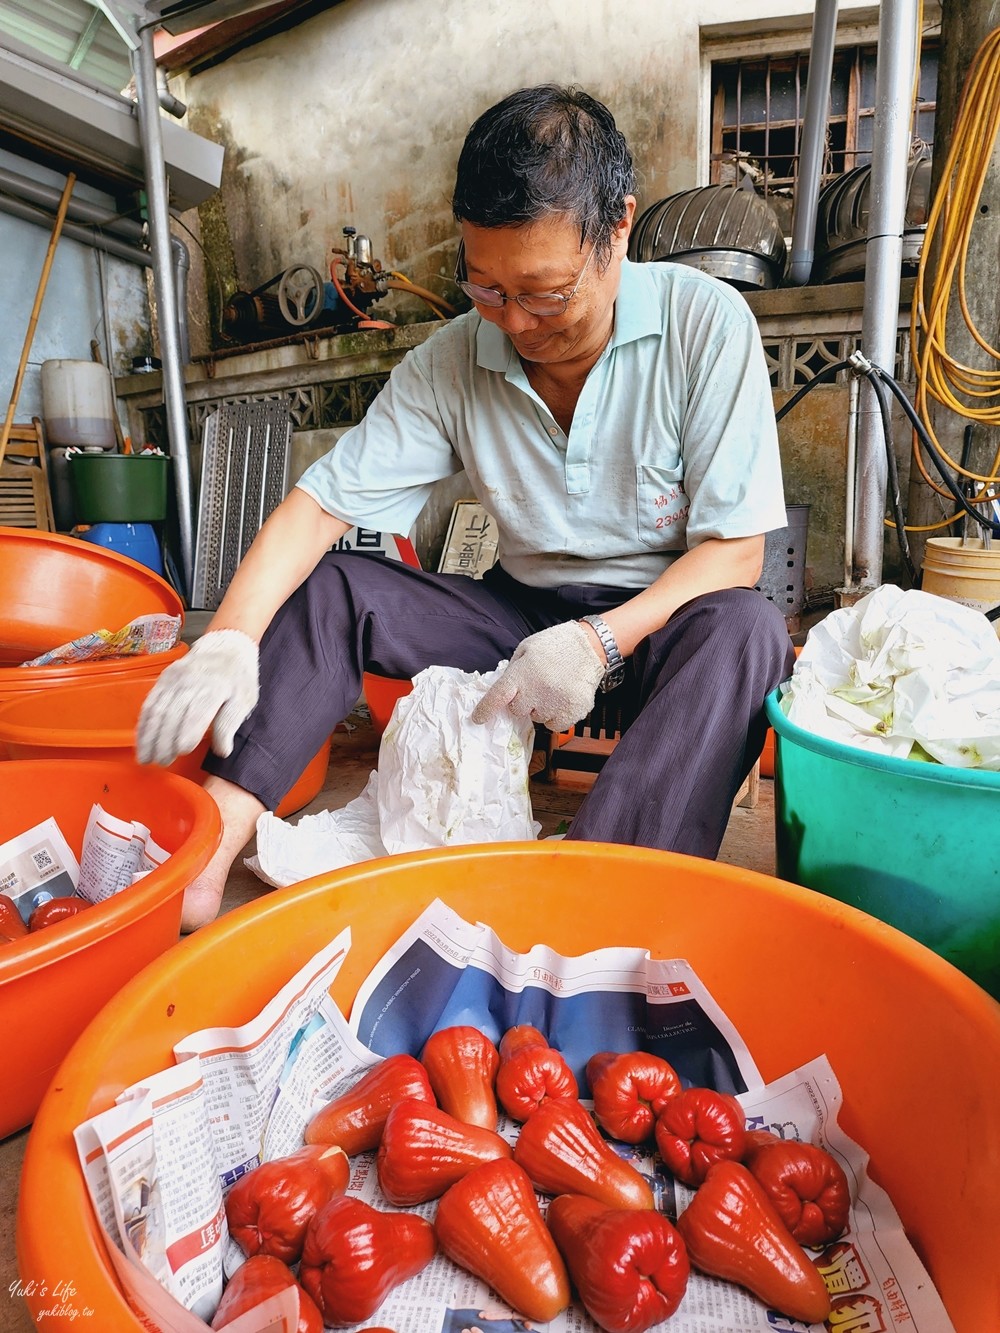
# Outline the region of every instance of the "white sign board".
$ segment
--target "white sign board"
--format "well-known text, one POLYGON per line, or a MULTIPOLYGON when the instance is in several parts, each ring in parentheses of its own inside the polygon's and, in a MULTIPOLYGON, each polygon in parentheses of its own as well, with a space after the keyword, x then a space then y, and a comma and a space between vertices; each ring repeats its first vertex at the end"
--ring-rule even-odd
POLYGON ((356 551, 389 558, 419 568, 420 564, 415 550, 409 538, 364 528, 352 527, 331 549, 335 551, 356 551))

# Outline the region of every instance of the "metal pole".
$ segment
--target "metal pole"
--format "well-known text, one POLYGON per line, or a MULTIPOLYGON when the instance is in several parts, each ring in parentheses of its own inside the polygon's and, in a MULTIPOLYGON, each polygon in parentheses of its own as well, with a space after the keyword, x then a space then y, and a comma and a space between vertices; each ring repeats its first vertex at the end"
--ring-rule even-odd
MULTIPOLYGON (((914 0, 883 0, 880 6, 873 149, 862 327, 862 349, 868 359, 891 374, 895 368, 903 234, 905 215, 912 90, 917 46, 917 6, 914 0)), ((878 586, 882 578, 885 507, 888 467, 879 406, 868 379, 861 384, 858 421, 855 543, 853 557, 853 587, 863 592, 878 586)))
POLYGON ((825 149, 832 70, 836 39, 838 0, 817 0, 813 23, 794 203, 792 239, 785 281, 792 286, 808 284, 813 265, 818 199, 825 149))
POLYGON ((855 506, 854 479, 856 466, 859 392, 859 376, 851 375, 849 383, 849 406, 846 447, 845 530, 844 563, 844 586, 849 588, 853 573, 853 561, 855 542, 855 506))
POLYGON ((178 514, 182 579, 188 594, 192 586, 194 557, 193 507, 182 355, 179 336, 177 299, 171 266, 171 241, 167 182, 161 132, 152 24, 140 28, 134 63, 136 81, 140 138, 144 157, 154 288, 157 310, 167 428, 178 514))

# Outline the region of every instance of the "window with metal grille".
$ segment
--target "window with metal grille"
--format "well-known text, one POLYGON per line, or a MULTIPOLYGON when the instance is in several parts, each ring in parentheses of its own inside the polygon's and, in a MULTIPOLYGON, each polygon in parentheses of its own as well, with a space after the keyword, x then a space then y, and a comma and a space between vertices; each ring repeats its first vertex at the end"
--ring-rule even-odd
MULTIPOLYGON (((714 61, 711 68, 712 105, 711 126, 711 183, 737 184, 748 174, 764 196, 790 194, 797 171, 808 67, 808 53, 714 61)), ((877 47, 866 45, 838 49, 834 57, 823 181, 870 161, 873 143, 877 47)), ((919 79, 912 120, 912 137, 930 148, 932 144, 938 67, 938 43, 925 38, 922 44, 919 79)))

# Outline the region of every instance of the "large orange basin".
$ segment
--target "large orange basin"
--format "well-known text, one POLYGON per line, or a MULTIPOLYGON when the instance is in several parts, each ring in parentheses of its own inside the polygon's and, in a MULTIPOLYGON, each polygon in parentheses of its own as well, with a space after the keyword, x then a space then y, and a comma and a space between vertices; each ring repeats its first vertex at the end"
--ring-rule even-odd
POLYGON ((387 677, 368 672, 363 672, 363 696, 368 707, 374 729, 381 735, 387 728, 396 702, 410 693, 413 689, 412 680, 387 677))
MULTIPOLYGON (((55 690, 25 691, 0 700, 0 760, 6 751, 10 759, 98 758, 130 762, 134 759, 135 731, 142 704, 156 677, 135 675, 82 684, 67 683, 55 690)), ((331 744, 328 737, 276 810, 279 817, 286 817, 309 803, 322 788, 328 767, 331 744)), ((195 751, 179 757, 169 770, 200 784, 207 776, 200 767, 210 744, 207 735, 195 751)))
POLYGON ((141 615, 160 613, 173 616, 183 615, 181 600, 175 590, 163 579, 138 562, 68 536, 27 529, 0 527, 0 588, 4 589, 0 612, 0 669, 15 666, 88 632, 103 628, 115 631, 141 615))
MULTIPOLYGON (((26 1151, 16 1230, 21 1280, 52 1283, 72 1273, 78 1306, 95 1309, 103 1332, 141 1329, 115 1281, 88 1199, 73 1142, 73 1127, 107 1107, 126 1086, 172 1063, 172 1044, 200 1027, 243 1024, 332 936, 349 922, 354 944, 331 993, 345 1012, 372 965, 436 896, 469 919, 486 921, 516 951, 540 941, 570 955, 609 945, 642 945, 659 957, 686 957, 743 1034, 765 1078, 773 1080, 826 1051, 844 1089, 843 1128, 871 1152, 873 1176, 887 1188, 960 1333, 996 1329, 1000 1307, 1000 1220, 991 1183, 1000 1177, 1000 1005, 942 959, 894 929, 835 900, 759 874, 679 855, 585 843, 513 843, 410 854, 330 874, 264 897, 221 918, 146 968, 96 1018, 67 1057, 35 1120, 26 1151)), ((29 1295, 28 1306, 36 1316, 42 1302, 29 1295)))

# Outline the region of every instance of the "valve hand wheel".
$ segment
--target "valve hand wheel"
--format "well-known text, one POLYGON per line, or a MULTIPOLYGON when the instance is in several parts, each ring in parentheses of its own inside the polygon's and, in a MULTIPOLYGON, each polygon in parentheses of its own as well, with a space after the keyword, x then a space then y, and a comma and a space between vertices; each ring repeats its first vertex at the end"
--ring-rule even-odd
POLYGON ((281 315, 288 323, 298 327, 306 327, 317 321, 323 309, 325 292, 323 277, 317 269, 305 264, 296 264, 282 272, 277 295, 281 315))

